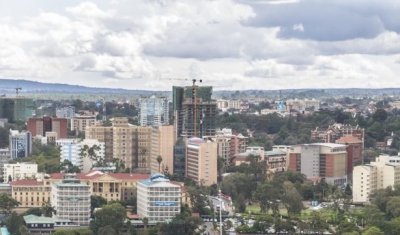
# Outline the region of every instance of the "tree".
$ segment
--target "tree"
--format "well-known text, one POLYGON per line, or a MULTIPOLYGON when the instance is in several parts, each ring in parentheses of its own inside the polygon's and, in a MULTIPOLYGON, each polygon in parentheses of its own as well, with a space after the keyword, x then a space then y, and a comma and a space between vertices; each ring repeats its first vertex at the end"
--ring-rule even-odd
POLYGON ((383 109, 377 109, 373 115, 372 116, 373 120, 376 122, 381 122, 381 123, 385 121, 386 120, 388 116, 387 112, 383 109))
POLYGON ((19 229, 20 234, 23 235, 29 235, 29 231, 27 227, 24 225, 22 225, 19 229))
POLYGON ((53 213, 55 213, 56 212, 54 208, 53 206, 52 208, 50 201, 46 201, 48 202, 44 202, 42 206, 41 211, 43 215, 43 216, 48 217, 52 217, 53 213))
POLYGON ((116 234, 120 234, 121 231, 124 225, 124 222, 126 218, 126 209, 119 203, 113 203, 102 206, 102 209, 95 212, 95 220, 92 225, 92 229, 95 234, 98 234, 100 228, 102 227, 111 226, 115 232, 116 234))
POLYGON ((369 228, 365 230, 366 231, 361 234, 365 235, 384 235, 384 234, 379 228, 372 226, 370 227, 369 228))
POLYGON ((156 160, 157 160, 159 167, 159 173, 161 173, 161 169, 160 166, 161 168, 161 163, 163 159, 161 159, 163 158, 159 155, 156 160))
POLYGON ((95 208, 100 208, 105 205, 107 204, 107 200, 101 196, 99 195, 91 195, 91 212, 92 214, 95 208))
POLYGON ((4 193, 0 194, 0 209, 1 213, 6 214, 10 214, 14 208, 18 206, 20 203, 13 198, 7 195, 7 193, 4 193))
POLYGON ((285 189, 283 198, 283 202, 287 210, 289 215, 297 215, 301 213, 301 211, 304 207, 301 196, 297 190, 293 185, 291 182, 285 182, 284 185, 284 189, 285 189))
POLYGON ((19 229, 24 223, 23 217, 22 216, 17 214, 16 212, 12 212, 10 216, 5 220, 5 223, 7 227, 9 232, 13 235, 20 235, 20 233, 19 229))
POLYGON ((400 215, 400 196, 395 196, 397 197, 390 197, 387 203, 386 207, 386 211, 387 215, 391 218, 399 217, 400 215))
POLYGON ((111 225, 106 225, 108 226, 101 227, 99 230, 98 235, 117 235, 117 234, 115 230, 111 225))
POLYGON ((40 216, 42 215, 42 211, 41 208, 31 208, 29 209, 25 212, 21 215, 23 216, 28 215, 33 215, 40 216))

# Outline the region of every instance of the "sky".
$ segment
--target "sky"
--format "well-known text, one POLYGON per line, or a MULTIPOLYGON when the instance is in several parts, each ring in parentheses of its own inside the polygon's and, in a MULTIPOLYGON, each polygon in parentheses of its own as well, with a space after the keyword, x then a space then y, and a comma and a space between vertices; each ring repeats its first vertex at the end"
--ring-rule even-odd
POLYGON ((0 78, 31 80, 50 83, 61 83, 86 86, 150 90, 170 90, 173 85, 191 85, 190 79, 202 80, 202 85, 213 85, 216 90, 270 90, 312 88, 387 88, 400 87, 400 1, 396 0, 161 0, 102 0, 92 1, 16 0, 10 1, 0 0, 0 78))

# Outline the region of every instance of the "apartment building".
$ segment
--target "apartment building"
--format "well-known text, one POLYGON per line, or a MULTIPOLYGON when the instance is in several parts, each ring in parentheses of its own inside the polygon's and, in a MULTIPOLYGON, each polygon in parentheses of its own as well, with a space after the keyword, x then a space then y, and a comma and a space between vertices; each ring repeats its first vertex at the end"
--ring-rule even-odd
POLYGON ((149 179, 143 180, 138 183, 137 188, 137 207, 138 215, 142 218, 147 218, 151 221, 164 221, 172 219, 177 215, 180 214, 181 208, 181 199, 182 195, 181 188, 179 185, 171 183, 169 179, 165 176, 161 174, 153 174, 149 179))
POLYGON ((0 149, 0 175, 3 175, 4 172, 3 171, 4 164, 7 164, 9 162, 10 158, 10 152, 8 148, 4 149, 0 149))
POLYGON ((3 176, 4 182, 9 183, 9 180, 11 176, 11 181, 27 179, 35 179, 38 172, 38 166, 36 163, 28 162, 21 162, 23 163, 17 162, 19 163, 11 164, 4 164, 3 171, 3 176))
POLYGON ((90 223, 90 188, 88 184, 82 182, 73 174, 66 174, 61 181, 52 183, 51 193, 51 204, 57 212, 53 217, 60 219, 68 219, 82 226, 88 226, 90 223))
POLYGON ((293 100, 287 100, 286 103, 288 110, 295 109, 293 110, 303 111, 307 109, 312 109, 316 111, 320 109, 320 101, 318 100, 312 99, 308 99, 300 100, 297 99, 293 100))
POLYGON ((370 198, 370 194, 379 189, 383 189, 389 186, 392 186, 400 183, 400 157, 398 156, 381 155, 376 158, 375 162, 371 162, 370 164, 358 166, 354 167, 353 176, 353 201, 362 203, 369 202, 370 198))
POLYGON ((78 166, 82 172, 89 172, 98 162, 90 157, 87 152, 85 155, 81 155, 82 150, 86 146, 91 149, 93 146, 97 146, 99 149, 94 151, 98 159, 105 159, 105 144, 94 139, 85 139, 81 141, 77 139, 61 139, 57 140, 56 144, 60 149, 60 163, 62 163, 66 160, 70 161, 74 166, 78 166))
POLYGON ((111 120, 112 126, 108 127, 100 126, 102 127, 94 126, 90 126, 86 127, 86 138, 92 139, 96 139, 101 142, 105 142, 105 158, 107 162, 112 162, 115 158, 124 161, 126 168, 130 168, 132 171, 142 173, 149 173, 151 165, 151 145, 152 127, 145 127, 130 125, 127 118, 114 118, 111 120))
POLYGON ((79 132, 83 132, 85 131, 87 126, 95 126, 96 124, 96 117, 94 116, 76 116, 72 118, 71 119, 70 131, 76 131, 77 135, 79 132))
POLYGON ((173 173, 174 169, 173 159, 174 155, 174 146, 175 142, 174 135, 174 127, 171 125, 167 126, 162 126, 154 127, 152 131, 151 144, 151 173, 161 173, 166 172, 173 173), (160 166, 157 161, 157 156, 161 156, 162 160, 160 166))
POLYGON ((24 131, 20 132, 17 130, 10 130, 9 139, 9 145, 10 155, 11 159, 21 158, 30 156, 32 151, 32 137, 30 132, 28 131, 24 131))
POLYGON ((287 156, 286 152, 278 150, 274 150, 276 151, 265 151, 265 153, 264 155, 267 163, 268 169, 271 172, 281 172, 286 171, 287 167, 286 168, 287 156))
POLYGON ((329 183, 341 185, 347 182, 347 156, 346 145, 327 143, 314 143, 312 144, 304 144, 293 146, 292 147, 289 153, 289 160, 288 169, 293 171, 300 172, 305 175, 308 179, 317 180, 324 178, 329 183))
POLYGON ((217 143, 209 141, 206 141, 200 138, 191 138, 187 140, 186 149, 186 176, 192 179, 199 184, 206 186, 209 186, 217 182, 217 176, 218 172, 217 165, 217 152, 218 150, 217 143))
POLYGON ((57 139, 62 138, 67 138, 67 133, 68 119, 66 118, 55 118, 46 116, 42 118, 29 118, 27 125, 27 128, 30 133, 34 136, 40 135, 41 136, 45 136, 47 131, 48 132, 53 132, 57 133, 57 139))
POLYGON ((56 117, 59 118, 68 118, 66 119, 74 118, 76 115, 75 111, 75 107, 71 106, 66 107, 58 108, 56 110, 56 117))
POLYGON ((207 136, 203 136, 204 140, 213 142, 217 143, 217 149, 218 147, 217 155, 223 158, 225 166, 227 166, 230 164, 232 157, 239 153, 242 153, 246 151, 247 145, 247 140, 248 138, 240 134, 231 134, 230 135, 228 131, 224 131, 227 133, 221 135, 207 136))

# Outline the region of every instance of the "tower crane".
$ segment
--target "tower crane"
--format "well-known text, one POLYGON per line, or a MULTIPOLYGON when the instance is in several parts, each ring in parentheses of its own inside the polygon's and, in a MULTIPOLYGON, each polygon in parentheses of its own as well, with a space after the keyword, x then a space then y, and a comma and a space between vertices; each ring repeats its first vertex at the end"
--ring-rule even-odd
POLYGON ((15 88, 16 94, 17 97, 19 95, 19 91, 23 89, 21 87, 17 87, 15 88))
POLYGON ((169 78, 169 80, 173 80, 188 81, 192 80, 192 96, 193 110, 193 114, 194 132, 194 136, 197 137, 197 87, 196 82, 202 83, 202 79, 198 79, 180 78, 169 78))

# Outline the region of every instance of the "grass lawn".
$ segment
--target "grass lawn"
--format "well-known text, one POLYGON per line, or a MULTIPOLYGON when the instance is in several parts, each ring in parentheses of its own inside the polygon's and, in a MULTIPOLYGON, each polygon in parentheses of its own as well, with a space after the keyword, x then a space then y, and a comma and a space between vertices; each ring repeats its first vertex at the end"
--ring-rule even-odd
MULTIPOLYGON (((260 214, 260 206, 256 205, 250 205, 246 206, 246 212, 247 214, 250 210, 251 212, 251 214, 260 214)), ((287 215, 287 209, 285 208, 280 208, 280 214, 283 215, 287 215)), ((272 211, 270 210, 269 209, 268 214, 272 214, 272 211)))

